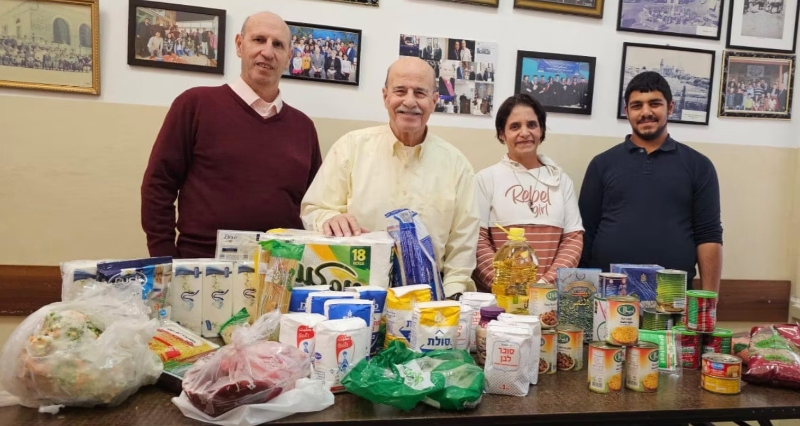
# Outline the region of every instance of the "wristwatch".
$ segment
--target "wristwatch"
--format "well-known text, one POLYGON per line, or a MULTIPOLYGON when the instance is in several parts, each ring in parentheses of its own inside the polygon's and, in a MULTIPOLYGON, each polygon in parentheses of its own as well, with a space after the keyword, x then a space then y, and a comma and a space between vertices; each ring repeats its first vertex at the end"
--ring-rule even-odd
POLYGON ((450 300, 459 301, 462 296, 462 293, 456 293, 447 298, 450 300))

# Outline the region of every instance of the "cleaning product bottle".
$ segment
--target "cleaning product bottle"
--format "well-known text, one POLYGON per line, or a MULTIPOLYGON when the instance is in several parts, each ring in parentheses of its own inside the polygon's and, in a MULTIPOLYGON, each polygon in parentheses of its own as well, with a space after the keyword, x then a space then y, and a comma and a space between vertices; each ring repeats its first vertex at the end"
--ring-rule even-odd
POLYGON ((535 282, 539 262, 534 250, 529 247, 525 238, 525 230, 521 228, 511 228, 507 231, 501 227, 508 234, 508 240, 496 253, 493 259, 493 265, 495 274, 492 286, 492 292, 496 298, 498 306, 503 308, 507 313, 528 315, 529 286, 535 282))

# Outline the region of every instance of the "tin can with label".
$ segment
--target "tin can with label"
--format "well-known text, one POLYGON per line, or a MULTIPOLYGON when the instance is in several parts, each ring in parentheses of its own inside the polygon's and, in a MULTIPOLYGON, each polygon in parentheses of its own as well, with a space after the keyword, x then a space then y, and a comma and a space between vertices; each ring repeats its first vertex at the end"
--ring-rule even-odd
POLYGON ((623 365, 625 357, 625 352, 624 347, 614 346, 602 341, 596 341, 589 344, 588 363, 588 375, 589 389, 594 392, 602 393, 619 392, 622 387, 622 381, 623 365))
POLYGON ((680 334, 681 348, 681 357, 683 368, 688 369, 700 369, 701 345, 701 337, 698 333, 688 330, 683 326, 673 326, 672 331, 680 334))
POLYGON ((640 392, 657 392, 659 375, 659 349, 658 345, 648 342, 643 342, 627 348, 626 361, 626 388, 640 392))
POLYGON ((722 378, 701 374, 701 387, 705 390, 714 393, 726 395, 735 395, 741 393, 741 379, 737 378, 722 378))
POLYGON ((557 326, 557 369, 566 371, 573 370, 581 370, 583 366, 583 352, 584 330, 575 326, 566 324, 557 326))
POLYGON ((706 354, 707 353, 731 354, 733 333, 730 329, 717 328, 710 334, 702 334, 702 353, 706 354))
POLYGON ((557 335, 555 330, 549 329, 551 330, 542 330, 541 336, 540 360, 539 365, 539 374, 554 374, 557 370, 557 335))
POLYGON ((663 330, 668 330, 672 328, 673 324, 673 315, 668 313, 659 312, 655 309, 651 308, 642 310, 642 322, 641 329, 656 331, 663 330))
POLYGON ((556 286, 544 283, 536 283, 529 286, 529 300, 528 307, 530 315, 534 315, 539 317, 542 329, 555 328, 558 324, 558 291, 556 286))
POLYGON ((607 328, 608 332, 606 341, 611 344, 621 346, 627 346, 634 345, 638 340, 638 336, 640 317, 639 299, 634 296, 616 296, 607 298, 608 305, 607 318, 607 328))
POLYGON ((601 296, 606 298, 614 296, 627 296, 627 275, 619 273, 608 273, 604 272, 599 274, 600 282, 601 296))
POLYGON ((594 341, 607 341, 608 334, 607 321, 608 303, 606 299, 598 296, 595 296, 593 303, 593 337, 594 341))
POLYGON ((741 358, 731 355, 713 353, 703 354, 701 361, 702 366, 701 370, 703 375, 726 379, 741 378, 742 370, 742 362, 741 358))

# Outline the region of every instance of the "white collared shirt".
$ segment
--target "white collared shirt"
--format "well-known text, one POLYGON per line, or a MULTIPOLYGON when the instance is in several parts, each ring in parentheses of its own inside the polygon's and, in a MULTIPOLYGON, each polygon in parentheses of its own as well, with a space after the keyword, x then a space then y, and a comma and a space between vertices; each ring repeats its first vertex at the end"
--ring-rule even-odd
POLYGON ((229 84, 232 90, 247 104, 255 111, 264 118, 268 118, 279 113, 283 106, 280 90, 272 103, 268 102, 259 97, 259 95, 240 77, 234 82, 229 84))

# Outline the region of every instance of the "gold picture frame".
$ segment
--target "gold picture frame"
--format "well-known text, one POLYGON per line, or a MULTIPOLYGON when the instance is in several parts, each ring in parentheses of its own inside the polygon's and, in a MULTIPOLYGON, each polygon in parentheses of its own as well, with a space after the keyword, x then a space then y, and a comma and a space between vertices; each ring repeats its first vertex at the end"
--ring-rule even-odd
POLYGON ((529 9, 566 14, 583 16, 602 19, 605 0, 565 0, 536 0, 514 0, 514 8, 521 9, 529 9))
POLYGON ((446 1, 456 3, 466 4, 480 6, 484 6, 498 8, 499 6, 499 0, 439 0, 442 1, 446 1))
POLYGON ((100 75, 99 0, 3 0, 0 4, 0 87, 96 95, 100 95, 100 75))

